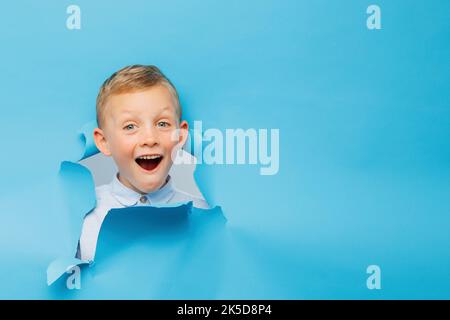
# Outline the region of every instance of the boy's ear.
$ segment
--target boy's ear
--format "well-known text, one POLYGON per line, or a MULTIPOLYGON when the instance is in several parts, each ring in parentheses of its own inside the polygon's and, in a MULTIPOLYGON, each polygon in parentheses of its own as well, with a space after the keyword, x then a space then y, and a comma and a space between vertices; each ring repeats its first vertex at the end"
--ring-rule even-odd
POLYGON ((188 137, 189 131, 189 127, 187 121, 183 120, 180 124, 179 137, 179 142, 178 142, 182 147, 185 144, 188 137))
POLYGON ((96 146, 103 154, 107 156, 111 156, 111 152, 109 149, 109 147, 105 136, 103 130, 99 128, 95 128, 93 133, 94 135, 94 141, 96 146))

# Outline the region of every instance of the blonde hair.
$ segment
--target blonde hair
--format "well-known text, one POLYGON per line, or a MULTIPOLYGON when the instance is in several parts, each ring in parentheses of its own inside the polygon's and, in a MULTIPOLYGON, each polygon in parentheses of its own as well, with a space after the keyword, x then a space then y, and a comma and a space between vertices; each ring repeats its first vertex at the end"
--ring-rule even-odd
POLYGON ((104 113, 107 100, 112 95, 137 91, 159 85, 165 85, 173 95, 176 101, 176 112, 180 121, 181 117, 181 107, 179 101, 178 94, 174 86, 170 81, 156 66, 150 65, 132 65, 123 68, 111 75, 102 85, 99 91, 96 101, 96 107, 97 123, 100 128, 104 121, 104 113))

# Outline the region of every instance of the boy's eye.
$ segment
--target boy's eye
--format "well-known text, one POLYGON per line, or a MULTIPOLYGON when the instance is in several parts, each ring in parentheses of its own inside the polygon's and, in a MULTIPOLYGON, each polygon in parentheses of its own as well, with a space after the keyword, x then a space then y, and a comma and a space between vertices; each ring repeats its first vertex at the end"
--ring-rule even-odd
POLYGON ((129 124, 125 126, 124 129, 127 130, 132 130, 136 127, 135 126, 134 124, 129 124))
POLYGON ((168 127, 171 125, 167 122, 165 121, 161 121, 156 124, 160 127, 168 127))

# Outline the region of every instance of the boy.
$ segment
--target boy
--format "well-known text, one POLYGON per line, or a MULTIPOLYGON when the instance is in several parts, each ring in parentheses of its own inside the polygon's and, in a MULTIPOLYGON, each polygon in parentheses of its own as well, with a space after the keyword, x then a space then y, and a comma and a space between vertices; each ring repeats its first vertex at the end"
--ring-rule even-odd
POLYGON ((181 109, 176 89, 156 66, 133 65, 119 70, 104 82, 98 94, 96 106, 98 127, 94 131, 94 140, 98 149, 106 156, 112 156, 118 168, 118 172, 110 184, 96 188, 97 206, 84 219, 77 255, 80 259, 92 261, 95 256, 97 240, 101 225, 109 210, 113 208, 123 208, 133 206, 149 206, 159 203, 174 203, 192 201, 195 207, 209 208, 204 199, 198 198, 174 188, 169 172, 172 165, 172 157, 179 148, 184 145, 188 134, 188 123, 181 119, 181 109))

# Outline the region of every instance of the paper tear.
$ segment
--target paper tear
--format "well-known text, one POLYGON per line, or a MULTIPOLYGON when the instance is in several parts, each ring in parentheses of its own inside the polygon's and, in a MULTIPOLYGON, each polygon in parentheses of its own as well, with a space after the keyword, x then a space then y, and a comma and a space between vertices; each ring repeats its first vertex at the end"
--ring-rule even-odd
POLYGON ((80 266, 89 264, 88 261, 67 257, 69 258, 60 258, 55 260, 51 262, 47 269, 47 285, 50 286, 63 276, 69 270, 76 266, 80 266))
POLYGON ((93 134, 94 129, 98 126, 96 121, 92 121, 87 123, 83 125, 79 132, 80 138, 84 145, 83 148, 82 156, 77 160, 80 161, 96 154, 100 152, 99 151, 96 146, 94 141, 93 134))
MULTIPOLYGON (((59 174, 62 186, 65 192, 65 200, 68 205, 70 238, 71 243, 75 244, 78 240, 84 216, 94 209, 96 205, 95 186, 91 172, 85 167, 77 162, 93 155, 99 152, 95 145, 92 132, 98 126, 95 120, 84 125, 79 131, 80 139, 83 145, 83 149, 79 158, 73 161, 63 161, 60 166, 59 174)), ((50 263, 47 269, 47 282, 48 286, 52 285, 58 279, 69 269, 76 265, 81 265, 89 262, 78 259, 74 258, 59 258, 50 263)))
POLYGON ((96 264, 88 270, 96 275, 85 280, 84 288, 94 287, 96 296, 131 299, 136 298, 171 298, 188 293, 200 298, 210 298, 218 295, 221 281, 225 266, 226 220, 220 207, 209 209, 199 209, 192 206, 192 202, 163 207, 133 207, 110 210, 102 225, 97 245, 96 264), (174 275, 177 280, 173 281, 174 275))
MULTIPOLYGON (((105 221, 120 220, 119 224, 115 225, 108 222, 105 227, 103 222, 100 233, 96 258, 104 263, 103 255, 120 252, 120 245, 137 245, 131 241, 114 242, 115 235, 126 235, 128 240, 136 239, 139 230, 161 235, 161 231, 165 232, 165 236, 176 235, 180 236, 184 235, 183 228, 191 226, 193 221, 198 221, 194 217, 190 223, 188 218, 193 211, 194 207, 192 202, 172 204, 156 204, 150 207, 112 209, 107 215, 105 221), (110 238, 107 244, 101 244, 100 239, 105 238, 110 238), (118 227, 115 232, 111 233, 110 228, 118 227), (140 223, 133 224, 136 219, 140 223), (176 227, 173 229, 168 227, 176 227)), ((84 216, 93 210, 96 206, 95 184, 93 176, 90 170, 79 162, 99 153, 95 145, 92 132, 98 124, 94 121, 85 124, 79 131, 80 140, 84 146, 81 155, 76 161, 62 161, 59 173, 69 209, 70 236, 72 244, 78 241, 84 216)), ((75 258, 60 258, 53 261, 47 268, 47 285, 51 286, 69 270, 75 266, 88 265, 89 261, 82 260, 75 258)), ((210 218, 216 218, 218 211, 222 222, 227 220, 223 217, 221 208, 216 206, 211 209, 195 209, 196 214, 217 213, 210 218)))
POLYGON ((60 174, 59 172, 62 187, 64 191, 64 197, 68 207, 71 243, 75 243, 78 239, 82 223, 84 216, 92 210, 96 205, 95 187, 91 173, 89 170, 80 164, 68 161, 62 161, 60 169, 60 174))

